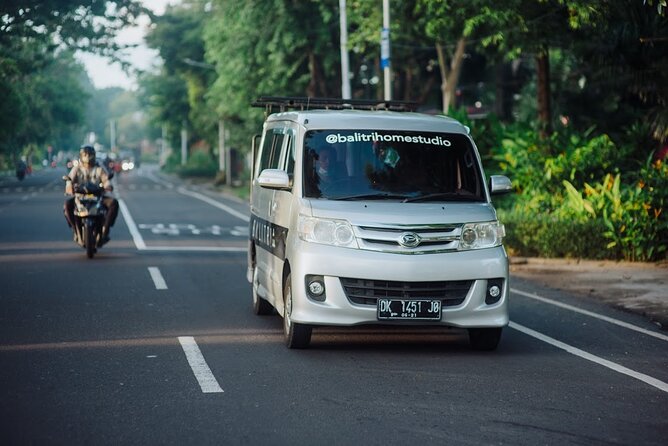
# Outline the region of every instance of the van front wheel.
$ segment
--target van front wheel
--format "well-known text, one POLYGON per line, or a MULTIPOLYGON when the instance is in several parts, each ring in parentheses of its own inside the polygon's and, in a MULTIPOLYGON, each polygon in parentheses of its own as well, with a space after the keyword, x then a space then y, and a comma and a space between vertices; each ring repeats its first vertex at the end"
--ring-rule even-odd
POLYGON ((287 347, 291 349, 300 349, 307 348, 310 342, 313 328, 307 325, 293 322, 291 318, 293 299, 291 285, 291 276, 289 273, 285 281, 283 293, 284 295, 284 313, 283 317, 284 335, 287 347))

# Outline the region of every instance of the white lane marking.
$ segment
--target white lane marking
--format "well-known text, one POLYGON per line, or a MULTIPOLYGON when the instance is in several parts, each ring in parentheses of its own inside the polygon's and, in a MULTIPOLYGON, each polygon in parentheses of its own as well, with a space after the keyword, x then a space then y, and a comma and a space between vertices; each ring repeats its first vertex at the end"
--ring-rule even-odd
POLYGON ((224 389, 222 389, 213 375, 193 337, 187 336, 180 337, 177 337, 183 349, 189 364, 200 386, 203 393, 222 393, 224 389))
MULTIPOLYGON (((178 187, 177 190, 179 193, 193 197, 205 202, 226 212, 244 221, 249 222, 251 218, 245 214, 239 212, 226 205, 215 200, 203 194, 188 190, 182 187, 178 187)), ((152 173, 151 173, 146 177, 157 183, 164 185, 169 188, 175 187, 170 183, 159 178, 152 173)))
POLYGON ((533 330, 518 324, 511 321, 509 324, 510 327, 521 332, 551 345, 564 350, 574 355, 603 366, 617 372, 639 380, 668 393, 668 383, 664 382, 645 374, 638 372, 592 354, 533 330))
POLYGON ((148 251, 177 251, 200 252, 247 252, 249 248, 245 247, 221 247, 199 246, 156 246, 154 247, 146 247, 141 250, 148 251))
POLYGON ((168 288, 164 279, 158 267, 148 267, 149 272, 154 283, 156 289, 160 290, 161 289, 168 289, 168 288))
POLYGON ((514 288, 510 288, 511 292, 549 304, 582 314, 608 322, 616 325, 654 337, 668 342, 668 336, 663 334, 645 329, 619 320, 605 316, 586 310, 582 309, 563 303, 559 302, 537 295, 537 294, 525 292, 514 288))
POLYGON ((145 243, 136 224, 123 200, 119 198, 119 208, 123 216, 131 234, 137 250, 144 251, 161 251, 214 252, 247 252, 247 247, 221 247, 199 246, 180 246, 168 247, 162 246, 148 247, 145 243))
POLYGON ((166 187, 169 189, 173 189, 174 185, 155 176, 153 172, 151 172, 147 174, 147 178, 148 178, 153 181, 166 187))
POLYGON ((125 203, 123 199, 119 199, 119 207, 131 234, 136 247, 139 250, 146 250, 146 245, 125 203))
POLYGON ((207 196, 197 192, 190 191, 184 188, 180 187, 176 190, 180 193, 186 195, 191 196, 205 202, 226 212, 244 221, 248 222, 251 219, 247 215, 239 212, 207 196))

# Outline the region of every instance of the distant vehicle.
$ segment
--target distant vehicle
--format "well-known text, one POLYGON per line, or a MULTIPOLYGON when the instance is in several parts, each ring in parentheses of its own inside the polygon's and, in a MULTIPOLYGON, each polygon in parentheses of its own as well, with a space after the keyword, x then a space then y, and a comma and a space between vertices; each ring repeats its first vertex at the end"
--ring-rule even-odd
POLYGON ((133 170, 135 166, 134 161, 130 160, 123 160, 121 166, 122 170, 124 171, 128 171, 133 170))
POLYGON ((290 348, 307 348, 314 326, 352 326, 366 324, 457 327, 467 329, 472 348, 494 351, 509 320, 508 307, 509 283, 508 258, 503 246, 504 227, 498 220, 490 196, 512 191, 511 182, 506 176, 492 176, 486 181, 477 149, 466 127, 452 118, 408 112, 411 103, 301 98, 268 98, 261 98, 252 105, 265 107, 268 113, 259 146, 253 146, 250 231, 247 278, 252 284, 253 310, 258 314, 270 314, 274 309, 282 316, 286 345, 290 348))
POLYGON ((125 151, 120 153, 120 170, 125 172, 133 170, 135 167, 135 161, 134 154, 129 151, 125 151))

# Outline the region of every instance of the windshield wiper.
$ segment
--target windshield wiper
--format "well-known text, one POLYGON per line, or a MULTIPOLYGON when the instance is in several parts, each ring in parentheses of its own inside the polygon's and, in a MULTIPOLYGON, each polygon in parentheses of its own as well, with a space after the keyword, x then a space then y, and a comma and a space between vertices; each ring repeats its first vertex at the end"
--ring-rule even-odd
POLYGON ((348 200, 352 201, 357 200, 379 200, 388 199, 407 200, 411 198, 405 195, 386 193, 373 193, 371 194, 361 194, 345 196, 335 197, 329 197, 329 199, 336 200, 348 200))
POLYGON ((420 196, 410 197, 405 198, 404 202, 434 201, 441 201, 445 200, 452 201, 481 201, 481 199, 475 195, 466 193, 464 194, 449 192, 451 193, 436 193, 428 194, 420 196))

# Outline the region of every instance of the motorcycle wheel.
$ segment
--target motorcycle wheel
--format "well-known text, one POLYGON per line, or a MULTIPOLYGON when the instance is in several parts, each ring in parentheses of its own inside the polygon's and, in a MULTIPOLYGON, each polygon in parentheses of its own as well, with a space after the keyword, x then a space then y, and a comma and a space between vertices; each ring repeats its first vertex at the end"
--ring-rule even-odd
POLYGON ((95 232, 91 226, 86 225, 83 227, 84 233, 84 237, 86 252, 88 258, 93 258, 94 254, 96 250, 95 245, 96 247, 95 238, 95 232))

